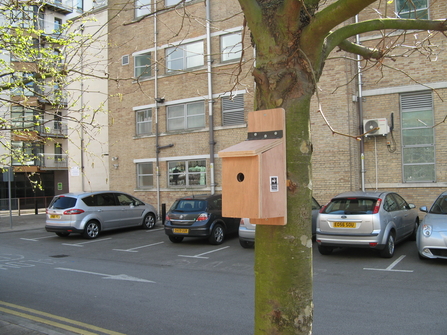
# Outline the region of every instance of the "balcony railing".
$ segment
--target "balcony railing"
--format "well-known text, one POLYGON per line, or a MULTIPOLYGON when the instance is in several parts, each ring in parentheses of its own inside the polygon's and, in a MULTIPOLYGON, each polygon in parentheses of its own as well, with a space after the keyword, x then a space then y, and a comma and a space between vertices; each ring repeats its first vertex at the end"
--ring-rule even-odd
POLYGON ((43 170, 66 169, 68 168, 68 155, 66 154, 39 154, 40 158, 40 168, 43 170))
POLYGON ((64 137, 68 136, 68 126, 66 123, 54 121, 53 121, 45 123, 39 126, 39 133, 42 135, 49 136, 64 137))
POLYGON ((75 7, 74 6, 74 1, 72 0, 48 0, 43 2, 44 4, 53 10, 59 12, 63 14, 68 14, 73 12, 75 7))

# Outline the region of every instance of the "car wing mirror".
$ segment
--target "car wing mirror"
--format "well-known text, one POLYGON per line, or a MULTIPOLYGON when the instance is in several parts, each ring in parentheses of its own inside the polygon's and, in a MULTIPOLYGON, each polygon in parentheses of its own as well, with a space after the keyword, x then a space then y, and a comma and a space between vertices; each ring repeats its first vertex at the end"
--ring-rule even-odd
POLYGON ((428 210, 426 206, 422 206, 421 208, 420 206, 420 211, 424 212, 428 212, 428 210))

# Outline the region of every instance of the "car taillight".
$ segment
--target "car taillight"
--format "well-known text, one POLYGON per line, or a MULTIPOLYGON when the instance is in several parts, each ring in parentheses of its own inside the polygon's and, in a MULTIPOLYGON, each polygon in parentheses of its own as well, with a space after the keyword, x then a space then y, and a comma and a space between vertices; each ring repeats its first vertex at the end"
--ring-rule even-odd
POLYGON ((383 199, 378 198, 373 211, 373 214, 377 214, 379 211, 382 200, 383 199))
POLYGON ((320 208, 319 213, 323 213, 326 209, 330 202, 320 208))
POLYGON ((80 209, 70 209, 63 212, 64 215, 73 215, 80 214, 84 213, 84 210, 80 209))
POLYGON ((201 213, 196 220, 197 221, 204 221, 208 219, 208 214, 206 213, 201 213))

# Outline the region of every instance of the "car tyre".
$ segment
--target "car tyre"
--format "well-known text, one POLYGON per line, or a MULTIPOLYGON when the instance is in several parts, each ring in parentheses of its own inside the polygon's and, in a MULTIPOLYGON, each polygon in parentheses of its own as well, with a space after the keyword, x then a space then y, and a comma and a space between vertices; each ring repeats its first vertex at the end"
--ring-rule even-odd
POLYGON ((66 237, 70 235, 70 233, 66 232, 56 232, 56 235, 60 237, 66 237))
POLYGON ((395 240, 393 232, 392 234, 391 232, 388 236, 384 249, 380 251, 380 256, 384 258, 389 258, 393 257, 395 249, 395 240))
POLYGON ((333 247, 324 246, 320 245, 318 245, 318 249, 320 253, 320 254, 325 255, 330 255, 332 253, 333 249, 333 247))
POLYGON ((169 240, 173 243, 181 243, 183 241, 184 237, 182 236, 169 236, 169 240))
POLYGON ((154 214, 153 213, 150 213, 146 214, 143 220, 142 227, 145 229, 150 229, 154 228, 154 227, 156 223, 156 218, 154 214))
POLYGON ((84 229, 83 236, 83 237, 87 239, 95 239, 98 235, 100 231, 100 226, 98 222, 96 221, 88 221, 84 229))
POLYGON ((254 246, 254 242, 251 241, 239 240, 240 244, 243 248, 253 248, 254 246))
POLYGON ((213 228, 211 232, 211 234, 208 240, 210 244, 214 245, 218 245, 222 243, 224 241, 224 237, 225 233, 224 228, 221 224, 216 224, 213 228))

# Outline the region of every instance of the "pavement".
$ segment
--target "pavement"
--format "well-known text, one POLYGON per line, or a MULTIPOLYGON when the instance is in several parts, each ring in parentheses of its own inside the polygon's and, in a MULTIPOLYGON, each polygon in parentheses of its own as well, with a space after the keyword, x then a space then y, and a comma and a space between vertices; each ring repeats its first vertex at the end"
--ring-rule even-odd
MULTIPOLYGON (((46 323, 44 319, 39 323, 39 318, 20 312, 12 307, 3 304, 0 297, 0 334, 11 335, 58 335, 79 334, 79 332, 74 333, 66 329, 62 329, 46 323)), ((6 234, 12 232, 31 230, 43 229, 45 225, 45 209, 38 209, 38 215, 35 210, 30 211, 22 210, 18 213, 17 211, 0 211, 0 234, 6 234)))

